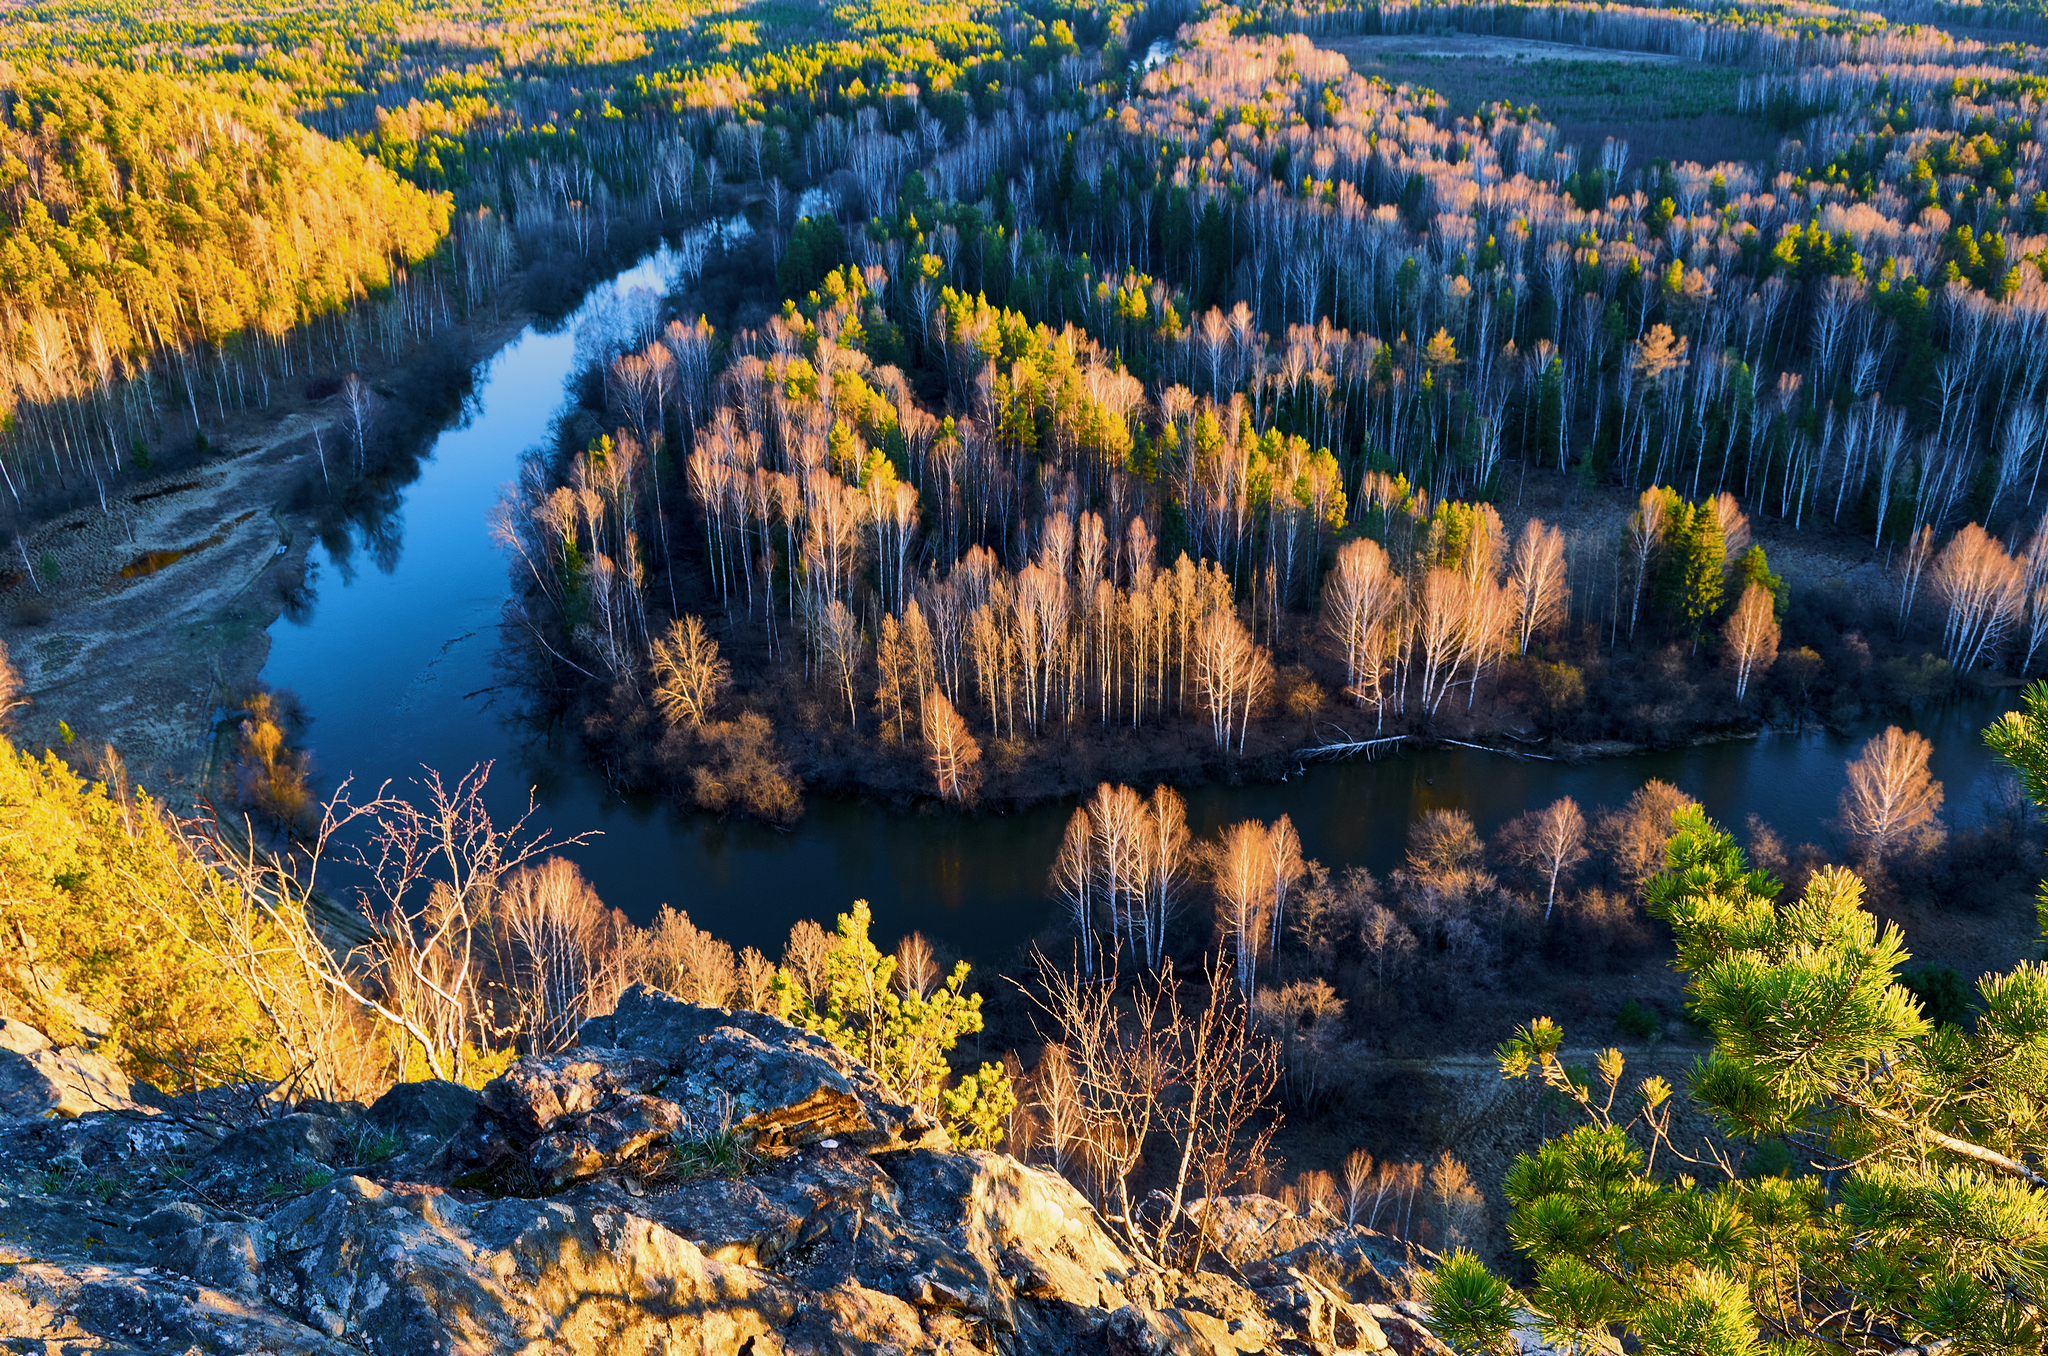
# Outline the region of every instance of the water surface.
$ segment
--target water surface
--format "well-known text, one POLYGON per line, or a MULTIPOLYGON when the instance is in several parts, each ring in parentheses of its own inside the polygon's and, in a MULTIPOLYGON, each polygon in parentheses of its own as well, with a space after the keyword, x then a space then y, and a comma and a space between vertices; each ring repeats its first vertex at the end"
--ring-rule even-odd
MULTIPOLYGON (((793 832, 710 819, 658 798, 615 795, 562 744, 522 723, 491 662, 509 584, 505 558, 490 539, 489 514, 524 450, 545 439, 577 360, 577 333, 616 309, 642 309, 679 263, 664 250, 601 286, 564 328, 526 331, 482 367, 460 423, 442 433, 372 548, 341 562, 315 547, 316 601, 305 615, 275 624, 265 680, 296 691, 313 717, 309 741, 326 788, 348 775, 364 786, 419 777, 423 764, 451 774, 494 760, 493 808, 501 817, 521 813, 532 795, 538 822, 561 834, 598 834, 571 852, 607 902, 644 923, 666 902, 728 940, 776 953, 793 920, 830 917, 857 897, 873 903, 883 940, 916 927, 972 958, 995 962, 1053 922, 1043 884, 1071 804, 968 817, 903 811, 815 795, 793 832)), ((1652 776, 1679 785, 1732 827, 1760 813, 1789 843, 1828 843, 1846 763, 1869 730, 1846 736, 1816 730, 1570 765, 1447 747, 1382 760, 1319 765, 1285 783, 1190 790, 1190 826, 1205 834, 1234 819, 1291 815, 1308 854, 1336 870, 1354 863, 1382 873, 1401 859, 1408 823, 1432 807, 1463 807, 1486 833, 1521 811, 1570 794, 1587 810, 1620 803, 1652 776)), ((1921 715, 1955 823, 1978 823, 1996 770, 1978 735, 2000 704, 1976 701, 1921 715)))

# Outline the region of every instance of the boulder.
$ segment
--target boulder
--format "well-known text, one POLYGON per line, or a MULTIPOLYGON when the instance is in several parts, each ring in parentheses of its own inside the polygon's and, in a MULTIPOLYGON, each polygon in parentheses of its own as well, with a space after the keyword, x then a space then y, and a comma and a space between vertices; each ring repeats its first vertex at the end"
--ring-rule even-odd
POLYGON ((443 1142, 467 1128, 483 1104, 479 1093, 465 1086, 446 1080, 434 1079, 395 1085, 365 1111, 361 1120, 367 1129, 397 1136, 408 1143, 423 1141, 443 1142))
POLYGON ((98 1262, 145 1262, 151 1257, 152 1243, 124 1213, 96 1204, 88 1206, 59 1198, 34 1194, 0 1196, 0 1260, 62 1255, 98 1262))
POLYGON ((479 1093, 460 1084, 439 1079, 396 1085, 369 1107, 355 1123, 345 1166, 371 1170, 377 1177, 407 1181, 442 1182, 481 1165, 464 1157, 458 1164, 450 1158, 482 1147, 488 1142, 485 1121, 488 1115, 479 1093))
POLYGON ((265 1120, 227 1133, 207 1156, 207 1168, 213 1171, 231 1170, 272 1174, 312 1164, 330 1164, 336 1161, 342 1147, 340 1122, 330 1117, 305 1113, 295 1113, 265 1120))
POLYGON ((58 1049, 22 1023, 9 1021, 0 1037, 0 1118, 73 1117, 97 1111, 142 1109, 137 1085, 108 1058, 82 1049, 58 1049))
POLYGON ((379 1356, 432 1352, 447 1356, 494 1356, 498 1353, 558 1351, 624 1356, 673 1350, 770 1354, 783 1350, 774 1335, 793 1315, 797 1298, 787 1285, 764 1273, 711 1261, 694 1245, 652 1222, 603 1206, 566 1200, 463 1203, 431 1187, 385 1188, 352 1176, 286 1206, 266 1225, 263 1294, 278 1310, 334 1339, 379 1356))
POLYGON ((1128 1302, 1125 1286, 1137 1269, 1129 1257, 1105 1232, 1084 1197, 1060 1176, 1023 1165, 1009 1156, 979 1151, 913 1151, 890 1155, 880 1160, 901 1191, 904 1217, 958 1237, 964 1250, 987 1259, 1021 1297, 1081 1310, 1114 1310, 1128 1302))
POLYGON ((622 995, 613 1013, 587 1022, 578 1035, 582 1047, 635 1052, 660 1059, 673 1080, 660 1094, 681 1104, 689 1124, 702 1134, 728 1126, 746 1129, 760 1148, 796 1147, 829 1138, 848 1140, 863 1148, 945 1147, 945 1130, 920 1110, 897 1103, 873 1074, 830 1043, 766 1013, 728 1011, 686 1003, 658 990, 634 984, 622 995))
POLYGON ((631 1202, 629 1208, 687 1239, 714 1260, 764 1267, 774 1267, 792 1247, 820 1243, 829 1233, 832 1219, 872 1211, 895 1211, 899 1190, 874 1159, 842 1147, 837 1150, 814 1149, 786 1156, 767 1169, 741 1179, 707 1178, 663 1190, 631 1202))
POLYGON ((42 1032, 27 1024, 10 1018, 0 1017, 0 1050, 25 1056, 52 1049, 52 1044, 42 1032))
MULTIPOLYGON (((1120 1308, 1110 1315, 1106 1325, 1107 1348, 1111 1356, 1235 1356, 1241 1350, 1234 1344, 1220 1346, 1207 1326, 1191 1323, 1187 1314, 1171 1308, 1161 1310, 1134 1304, 1120 1308)), ((1260 1347, 1249 1347, 1242 1350, 1258 1351, 1260 1347)))
POLYGON ((626 1163, 659 1141, 666 1141, 684 1123, 680 1108, 665 1100, 636 1094, 617 1099, 611 1106, 566 1118, 537 1141, 530 1158, 535 1173, 552 1187, 559 1187, 626 1163))
POLYGON ((1392 1352, 1400 1356, 1453 1356, 1452 1350, 1428 1329, 1425 1314, 1420 1305, 1408 1301, 1394 1305, 1369 1304, 1363 1308, 1382 1331, 1392 1352))
POLYGON ((522 1059, 484 1088, 482 1100, 519 1142, 532 1144, 565 1117, 588 1111, 616 1095, 640 1092, 661 1080, 668 1071, 659 1060, 615 1049, 587 1049, 544 1059, 522 1059))
POLYGON ((0 1268, 0 1341, 11 1350, 62 1352, 94 1350, 111 1353, 200 1353, 209 1356, 358 1356, 358 1352, 244 1297, 216 1292, 188 1279, 146 1267, 37 1260, 0 1268))
POLYGON ((157 1257, 162 1266, 217 1290, 258 1297, 265 1259, 267 1230, 259 1223, 233 1222, 204 1224, 187 1229, 159 1246, 157 1257))

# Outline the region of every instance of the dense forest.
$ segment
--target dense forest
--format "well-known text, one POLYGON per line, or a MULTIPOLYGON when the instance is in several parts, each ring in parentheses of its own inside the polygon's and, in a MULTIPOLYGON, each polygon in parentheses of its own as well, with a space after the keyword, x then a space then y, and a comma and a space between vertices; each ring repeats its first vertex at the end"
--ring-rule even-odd
POLYGON ((1844 12, 1495 9, 1382 7, 1208 17, 1126 72, 1115 41, 967 108, 927 94, 790 128, 788 161, 726 169, 761 198, 760 231, 683 288, 670 321, 608 336, 585 385, 585 413, 530 471, 502 526, 524 595, 510 626, 534 654, 527 681, 570 712, 616 781, 691 789, 700 805, 787 818, 799 779, 961 801, 1075 791, 1131 768, 1176 775, 1447 728, 1652 741, 1810 712, 1822 671, 1866 710, 1923 699, 1986 667, 2030 668, 2048 631, 2048 538, 2037 532, 2048 193, 2036 183, 2030 52, 1844 12), (1625 139, 1581 149, 1536 109, 1495 100, 1464 116, 1429 90, 1367 78, 1317 39, 1428 30, 1680 56, 1744 70, 1738 109, 1787 134, 1774 163, 1633 161, 1625 139), (1754 535, 1765 530, 1878 554, 1890 594, 1793 600, 1754 535), (1533 477, 1561 521, 1520 508, 1533 477))

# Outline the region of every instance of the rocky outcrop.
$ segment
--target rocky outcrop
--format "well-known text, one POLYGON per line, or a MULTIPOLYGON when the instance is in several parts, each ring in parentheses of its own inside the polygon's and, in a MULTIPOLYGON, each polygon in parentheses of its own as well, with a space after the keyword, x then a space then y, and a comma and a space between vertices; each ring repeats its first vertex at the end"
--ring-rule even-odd
POLYGON ((944 1147, 946 1132, 921 1110, 894 1102, 877 1078, 830 1043, 765 1014, 696 1007, 639 984, 628 989, 612 1014, 585 1023, 578 1042, 589 1053, 610 1049, 659 1060, 665 1065, 664 1097, 679 1104, 688 1123, 701 1130, 728 1124, 745 1132, 759 1148, 794 1147, 833 1137, 876 1152, 899 1147, 944 1147))
POLYGON ((1278 1204, 1245 1197, 1203 1206, 1244 1255, 1191 1277, 1138 1264, 1066 1180, 998 1153, 955 1150, 931 1119, 890 1099, 876 1077, 829 1045, 768 1017, 696 1007, 638 988, 561 1057, 523 1060, 479 1093, 438 1081, 400 1086, 368 1108, 324 1105, 222 1131, 176 1104, 0 1125, 0 1264, 0 1341, 39 1350, 651 1356, 670 1352, 804 1356, 975 1352, 1205 1356, 1254 1351, 1442 1353, 1410 1309, 1398 1307, 1399 1270, 1420 1260, 1381 1236, 1284 1221, 1278 1204))
POLYGON ((83 1047, 58 1048, 41 1032, 19 1021, 0 1017, 0 1118, 71 1117, 96 1111, 134 1109, 136 1086, 112 1061, 83 1047))

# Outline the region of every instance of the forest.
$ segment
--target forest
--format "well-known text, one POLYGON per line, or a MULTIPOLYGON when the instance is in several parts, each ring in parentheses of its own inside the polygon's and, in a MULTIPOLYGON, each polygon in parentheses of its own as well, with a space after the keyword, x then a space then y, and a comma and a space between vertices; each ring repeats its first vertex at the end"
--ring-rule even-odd
MULTIPOLYGON (((197 803, 154 801, 92 740, 0 759, 1 1007, 55 1037, 80 1036, 66 995, 112 1019, 101 1044, 165 1091, 353 1105, 420 1078, 483 1085, 521 1057, 554 1056, 634 983, 788 1022, 858 1058, 964 1147, 1000 1149, 1070 1178, 1135 1257, 1160 1270, 1216 1264, 1205 1208, 1239 1195, 1432 1250, 1411 1294, 1455 1352, 1503 1351, 1531 1323, 1552 1343, 1676 1352, 2038 1350, 2042 972, 2031 918, 2048 790, 2048 686, 1985 733, 2007 770, 1981 823, 1954 827, 1913 712, 2022 685, 2048 667, 2048 173, 2040 150, 2048 19, 2033 5, 1259 3, 470 7, 443 3, 136 9, 71 1, 18 5, 0 39, 0 512, 14 591, 57 583, 28 542, 48 519, 122 499, 265 422, 305 417, 314 454, 276 518, 390 510, 428 409, 460 405, 476 358, 511 327, 559 323, 591 283, 660 240, 678 241, 672 285, 579 329, 568 406, 521 457, 488 526, 511 578, 495 659, 526 720, 565 740, 610 789, 786 828, 821 791, 966 820, 1063 800, 1045 933, 994 973, 913 932, 890 945, 865 903, 832 899, 775 954, 726 944, 678 909, 628 920, 569 861, 584 838, 487 808, 489 768, 377 790, 317 782, 291 694, 244 691, 215 710, 197 803), (1884 726, 1849 760, 1831 847, 1710 820, 1691 790, 1653 779, 1615 806, 1555 799, 1486 834, 1460 809, 1423 813, 1391 871, 1310 859, 1287 817, 1192 830, 1184 791, 1442 740, 1551 759, 1858 722, 1884 726), (1589 86, 1554 122, 1523 87, 1457 93, 1377 75, 1387 39, 1492 43, 1502 70, 1543 44, 1655 60, 1746 157, 1644 151, 1600 111, 1656 78, 1576 59, 1555 79, 1589 86), (1510 1087, 1461 1124, 1444 1058, 1494 1049, 1510 1087), (1630 1047, 1566 1046, 1560 1021, 1630 1047)), ((0 646, 0 718, 31 699, 0 646)))
POLYGON ((1847 13, 1808 28, 1752 10, 1705 15, 1554 6, 1532 11, 1389 9, 1218 15, 1182 28, 1179 47, 1114 81, 1076 55, 986 116, 914 102, 813 121, 787 168, 727 171, 762 194, 761 232, 712 259, 658 314, 603 338, 577 413, 529 466, 500 523, 522 597, 508 619, 541 707, 564 712, 614 782, 676 789, 706 808, 787 820, 802 784, 962 803, 1080 793, 1102 777, 1274 774, 1305 755, 1445 733, 1656 744, 1757 723, 1893 709, 2034 664, 2048 626, 2038 500, 2047 193, 2035 183, 2029 58, 1970 39, 1847 13), (1633 161, 1625 139, 1581 149, 1533 108, 1499 100, 1456 114, 1432 91, 1365 78, 1315 37, 1439 30, 1683 56, 1743 71, 1731 111, 1787 133, 1774 163, 1633 161), (1885 588, 1794 598, 1760 538, 1878 565, 1885 588), (798 216, 800 191, 835 209, 798 216))

